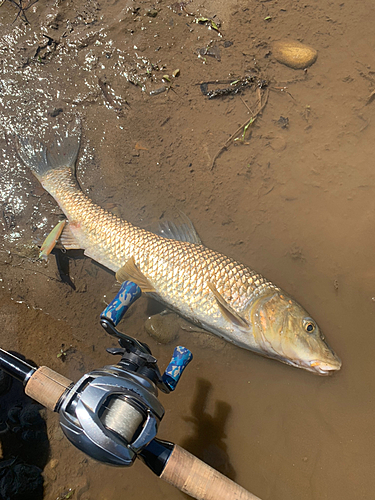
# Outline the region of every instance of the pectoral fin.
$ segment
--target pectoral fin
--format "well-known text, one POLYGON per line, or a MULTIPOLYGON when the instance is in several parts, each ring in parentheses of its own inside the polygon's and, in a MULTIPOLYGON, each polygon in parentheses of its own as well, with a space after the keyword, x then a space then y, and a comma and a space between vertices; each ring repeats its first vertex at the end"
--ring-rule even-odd
POLYGON ((244 328, 248 328, 249 326, 248 322, 237 313, 226 301, 218 291, 215 285, 209 282, 207 284, 210 289, 214 295, 215 298, 221 312, 226 319, 233 324, 238 327, 244 328))
POLYGON ((121 283, 126 280, 132 281, 138 285, 141 288, 142 292, 155 292, 155 288, 153 286, 140 270, 137 267, 133 256, 125 264, 125 265, 119 269, 116 273, 116 279, 121 283))

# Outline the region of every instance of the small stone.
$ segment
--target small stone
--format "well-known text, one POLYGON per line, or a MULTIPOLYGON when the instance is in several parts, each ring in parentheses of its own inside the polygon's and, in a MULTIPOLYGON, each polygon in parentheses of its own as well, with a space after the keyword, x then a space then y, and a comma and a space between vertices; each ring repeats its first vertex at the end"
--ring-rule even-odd
POLYGON ((145 328, 147 332, 153 339, 162 344, 167 344, 173 341, 178 337, 179 327, 177 320, 177 315, 174 313, 170 313, 168 314, 157 314, 148 318, 145 323, 145 328))
POLYGON ((146 11, 146 15, 149 17, 155 18, 158 15, 158 11, 156 9, 152 8, 153 9, 150 9, 146 11))
POLYGON ((273 55, 277 61, 294 69, 303 69, 312 65, 317 60, 317 51, 311 47, 296 41, 290 40, 281 40, 273 43, 272 50, 273 55))
POLYGON ((58 108, 52 108, 54 109, 50 111, 49 110, 48 115, 52 117, 56 117, 60 114, 63 113, 63 109, 60 107, 58 108))
POLYGON ((49 465, 51 469, 55 469, 57 466, 59 462, 59 460, 57 459, 52 459, 49 463, 49 465))

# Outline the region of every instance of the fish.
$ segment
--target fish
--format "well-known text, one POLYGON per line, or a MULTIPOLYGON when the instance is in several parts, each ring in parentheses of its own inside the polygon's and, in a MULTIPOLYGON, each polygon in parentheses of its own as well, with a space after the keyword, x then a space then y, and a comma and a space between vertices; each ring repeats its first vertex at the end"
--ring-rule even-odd
POLYGON ((67 222, 60 237, 61 244, 67 249, 83 249, 86 255, 115 273, 118 280, 130 279, 139 285, 143 291, 197 326, 241 347, 259 354, 320 375, 329 375, 341 368, 341 361, 327 342, 317 323, 300 304, 280 288, 255 271, 243 264, 203 245, 190 220, 186 216, 183 224, 165 223, 158 234, 146 230, 116 216, 93 202, 80 188, 76 177, 75 166, 80 146, 80 128, 75 126, 46 147, 35 139, 18 137, 17 142, 18 156, 28 166, 44 188, 55 199, 67 218, 67 222))

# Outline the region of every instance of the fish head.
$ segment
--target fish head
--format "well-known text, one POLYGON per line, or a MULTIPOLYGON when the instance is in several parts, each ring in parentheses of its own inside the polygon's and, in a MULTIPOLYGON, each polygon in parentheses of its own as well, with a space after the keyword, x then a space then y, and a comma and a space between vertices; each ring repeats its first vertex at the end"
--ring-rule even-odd
POLYGON ((253 333, 261 353, 268 357, 275 358, 285 363, 322 375, 328 375, 340 369, 341 361, 328 344, 316 321, 292 298, 280 291, 275 291, 258 298, 251 311, 251 322, 253 326, 253 333))

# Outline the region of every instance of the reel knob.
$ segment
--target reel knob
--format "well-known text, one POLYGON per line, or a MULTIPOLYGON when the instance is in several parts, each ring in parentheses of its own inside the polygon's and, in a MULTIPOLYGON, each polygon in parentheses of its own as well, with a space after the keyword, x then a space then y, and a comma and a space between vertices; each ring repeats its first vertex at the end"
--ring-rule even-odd
POLYGON ((174 350, 172 358, 165 371, 162 377, 162 380, 167 387, 168 387, 170 391, 174 391, 185 368, 189 364, 193 357, 191 351, 186 348, 182 346, 177 346, 174 350))

